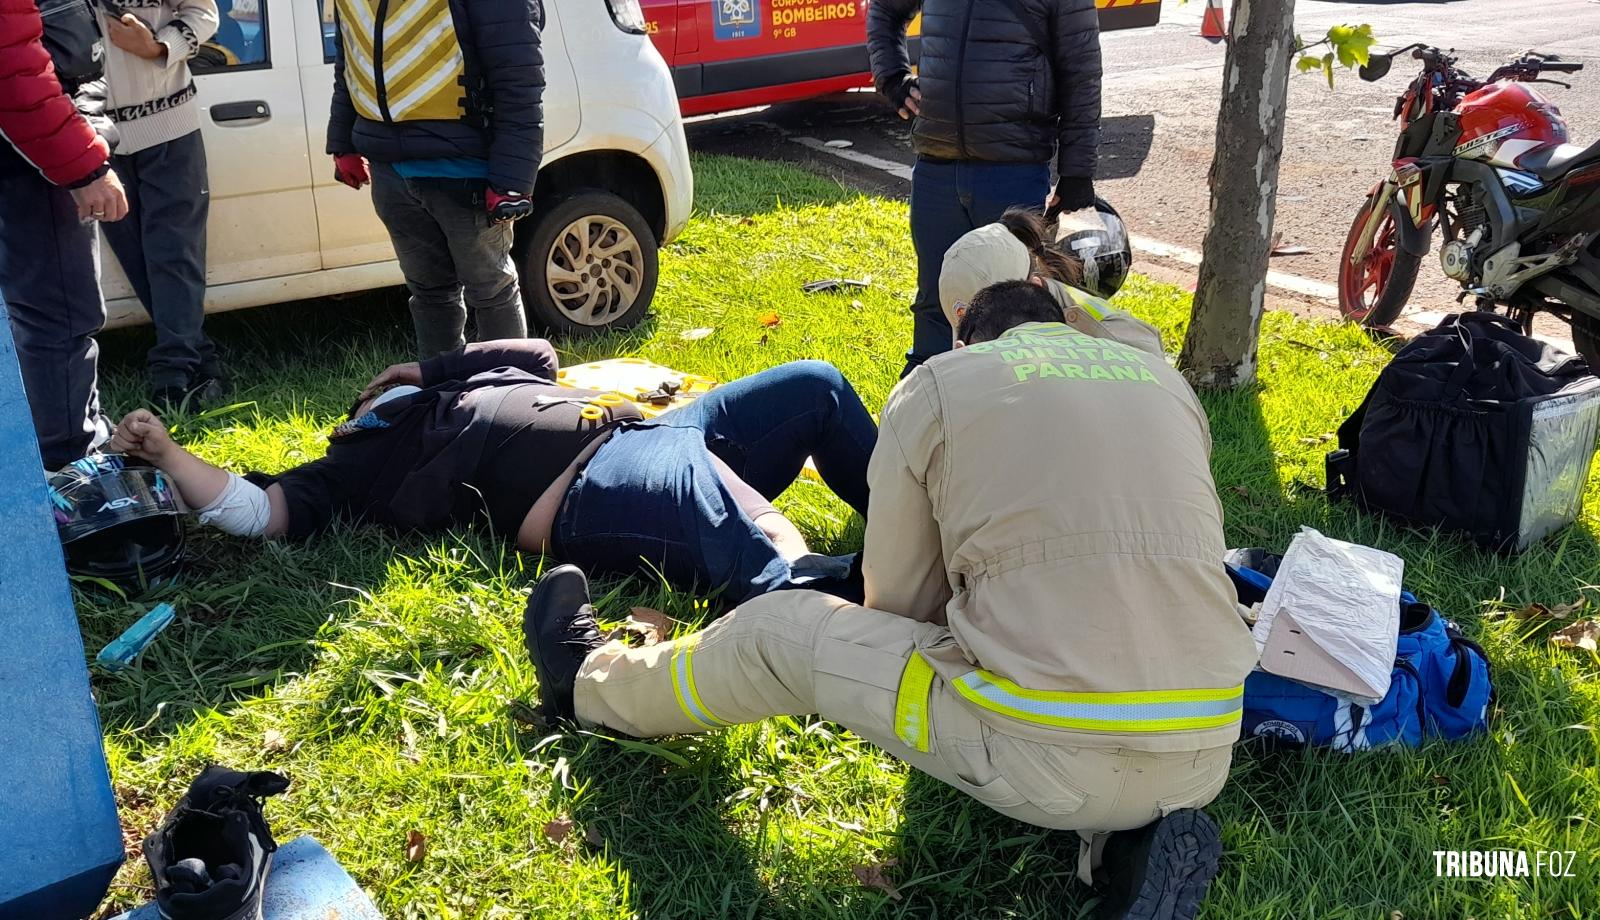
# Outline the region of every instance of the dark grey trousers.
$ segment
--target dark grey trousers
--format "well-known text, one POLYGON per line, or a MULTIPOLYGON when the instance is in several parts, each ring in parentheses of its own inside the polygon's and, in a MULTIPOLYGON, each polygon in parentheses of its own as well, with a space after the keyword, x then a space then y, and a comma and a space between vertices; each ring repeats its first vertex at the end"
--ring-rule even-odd
POLYGON ((417 338, 419 356, 424 359, 465 345, 466 306, 472 307, 478 341, 526 337, 526 324, 515 267, 510 256, 514 225, 491 223, 483 205, 482 181, 435 178, 402 178, 388 164, 371 164, 373 204, 390 235, 410 293, 409 305, 417 338))
POLYGON ((94 338, 105 322, 105 306, 99 285, 99 251, 94 222, 79 222, 70 192, 51 184, 33 170, 0 172, 0 294, 6 302, 43 465, 51 471, 80 458, 110 435, 101 421, 97 382, 97 344, 94 338))
POLYGON ((106 239, 156 330, 156 344, 146 356, 151 388, 187 387, 201 377, 219 374, 214 346, 203 332, 206 284, 206 231, 209 203, 207 164, 201 133, 197 130, 183 137, 130 154, 113 156, 113 168, 126 189, 129 209, 126 219, 104 225, 106 239))

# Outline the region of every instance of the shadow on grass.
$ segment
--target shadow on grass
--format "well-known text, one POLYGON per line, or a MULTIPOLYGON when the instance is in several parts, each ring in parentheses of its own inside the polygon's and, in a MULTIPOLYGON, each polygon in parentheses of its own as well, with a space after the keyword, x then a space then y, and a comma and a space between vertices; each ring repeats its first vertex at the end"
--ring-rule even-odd
POLYGON ((727 803, 740 792, 723 749, 713 738, 684 737, 654 742, 648 746, 667 755, 622 749, 606 739, 591 737, 561 742, 572 751, 569 772, 570 812, 584 829, 590 850, 618 863, 635 917, 764 918, 789 914, 758 876, 751 844, 737 835, 724 823, 727 803))

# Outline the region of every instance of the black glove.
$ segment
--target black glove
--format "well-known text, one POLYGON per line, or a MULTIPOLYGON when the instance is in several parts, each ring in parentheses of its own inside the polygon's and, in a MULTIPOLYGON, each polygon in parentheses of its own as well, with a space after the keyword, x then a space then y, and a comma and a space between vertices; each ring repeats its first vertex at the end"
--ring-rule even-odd
POLYGON ((906 74, 898 84, 890 87, 884 94, 898 112, 907 108, 907 103, 910 98, 913 89, 919 89, 919 77, 914 74, 906 74))
POLYGON ((1063 177, 1059 178, 1054 192, 1055 202, 1047 211, 1046 218, 1051 220, 1063 213, 1069 213, 1093 206, 1095 202, 1095 197, 1092 179, 1085 177, 1063 177))

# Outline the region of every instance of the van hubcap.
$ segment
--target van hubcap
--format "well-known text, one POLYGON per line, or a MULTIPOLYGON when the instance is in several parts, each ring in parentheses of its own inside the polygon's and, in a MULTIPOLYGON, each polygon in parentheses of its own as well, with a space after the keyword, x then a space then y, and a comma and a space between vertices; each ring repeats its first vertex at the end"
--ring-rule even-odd
POLYGON ((638 240, 622 222, 605 215, 589 215, 574 220, 557 235, 547 259, 546 284, 553 303, 573 322, 589 326, 607 326, 634 305, 640 293, 643 277, 643 252, 638 240))

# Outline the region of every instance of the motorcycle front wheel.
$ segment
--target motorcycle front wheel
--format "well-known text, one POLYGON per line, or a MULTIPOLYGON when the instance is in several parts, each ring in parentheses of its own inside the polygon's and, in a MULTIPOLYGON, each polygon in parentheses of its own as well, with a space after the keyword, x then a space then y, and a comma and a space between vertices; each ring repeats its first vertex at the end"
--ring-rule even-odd
POLYGON ((1399 317, 1413 289, 1421 259, 1408 253, 1402 248, 1392 208, 1388 208, 1380 221, 1369 232, 1368 225, 1372 210, 1380 199, 1375 195, 1370 195, 1356 215, 1341 256, 1338 283, 1339 305, 1344 318, 1370 328, 1386 328, 1399 317), (1367 243, 1365 256, 1358 261, 1352 257, 1363 240, 1367 243), (1370 232, 1370 239, 1362 239, 1370 232))

